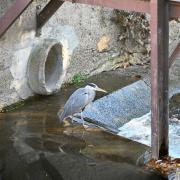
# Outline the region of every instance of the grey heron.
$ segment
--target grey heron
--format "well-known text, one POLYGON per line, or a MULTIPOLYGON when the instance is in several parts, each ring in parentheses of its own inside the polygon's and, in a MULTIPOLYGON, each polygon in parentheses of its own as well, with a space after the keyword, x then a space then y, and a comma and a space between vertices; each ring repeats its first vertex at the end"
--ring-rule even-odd
POLYGON ((90 104, 94 99, 96 94, 96 91, 100 91, 105 93, 108 92, 100 88, 95 84, 93 83, 89 83, 89 84, 84 87, 85 88, 80 88, 75 91, 69 98, 65 104, 64 109, 63 111, 59 110, 58 115, 60 123, 61 122, 63 122, 66 118, 70 117, 73 118, 73 115, 77 113, 81 113, 81 119, 83 122, 83 127, 84 125, 84 120, 82 116, 82 112, 86 106, 90 104))

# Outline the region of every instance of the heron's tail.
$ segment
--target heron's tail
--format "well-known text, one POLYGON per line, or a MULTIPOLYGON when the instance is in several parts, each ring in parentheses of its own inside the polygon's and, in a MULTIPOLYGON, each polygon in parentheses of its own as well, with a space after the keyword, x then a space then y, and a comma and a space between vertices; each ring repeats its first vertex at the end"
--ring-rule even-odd
POLYGON ((59 118, 59 122, 62 123, 65 118, 65 112, 63 110, 63 112, 59 110, 57 114, 58 118, 59 118))

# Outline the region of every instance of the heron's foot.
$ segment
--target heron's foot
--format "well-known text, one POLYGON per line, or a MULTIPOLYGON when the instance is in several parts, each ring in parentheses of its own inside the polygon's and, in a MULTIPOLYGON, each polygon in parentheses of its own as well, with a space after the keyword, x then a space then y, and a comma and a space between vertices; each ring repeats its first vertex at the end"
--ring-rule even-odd
POLYGON ((64 120, 63 123, 64 123, 64 127, 66 127, 70 126, 70 122, 68 120, 64 120))
POLYGON ((86 126, 83 122, 83 127, 86 129, 90 128, 89 127, 87 124, 86 126))

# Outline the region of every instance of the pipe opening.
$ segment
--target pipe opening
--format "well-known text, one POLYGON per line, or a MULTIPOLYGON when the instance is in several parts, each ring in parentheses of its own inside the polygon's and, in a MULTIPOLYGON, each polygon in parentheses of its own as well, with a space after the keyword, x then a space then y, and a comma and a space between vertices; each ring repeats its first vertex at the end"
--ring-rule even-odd
POLYGON ((67 61, 66 57, 63 56, 63 49, 64 49, 63 45, 55 40, 51 39, 45 39, 41 40, 41 38, 38 43, 34 47, 31 52, 28 63, 27 71, 28 81, 30 87, 35 93, 45 95, 53 94, 59 90, 65 77, 67 66, 66 61, 67 61))
POLYGON ((48 55, 45 64, 45 82, 46 88, 48 88, 50 90, 54 89, 54 88, 58 82, 60 77, 63 73, 62 54, 62 47, 58 44, 54 44, 56 45, 53 45, 48 53, 48 55))

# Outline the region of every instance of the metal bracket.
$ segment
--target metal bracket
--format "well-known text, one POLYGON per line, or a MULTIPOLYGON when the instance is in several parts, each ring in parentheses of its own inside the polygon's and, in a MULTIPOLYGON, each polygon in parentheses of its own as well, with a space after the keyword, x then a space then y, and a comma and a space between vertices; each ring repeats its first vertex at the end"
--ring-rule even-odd
POLYGON ((169 59, 169 69, 175 61, 177 57, 180 53, 180 42, 179 42, 174 50, 171 55, 169 59))
POLYGON ((36 36, 40 36, 41 34, 41 28, 37 28, 37 17, 38 15, 41 11, 41 5, 37 5, 36 8, 36 36))
POLYGON ((40 12, 40 9, 37 9, 37 17, 36 15, 37 19, 36 29, 37 33, 36 33, 38 36, 41 29, 53 15, 64 2, 65 1, 57 0, 51 0, 40 12))

